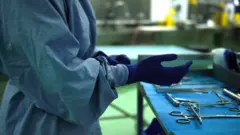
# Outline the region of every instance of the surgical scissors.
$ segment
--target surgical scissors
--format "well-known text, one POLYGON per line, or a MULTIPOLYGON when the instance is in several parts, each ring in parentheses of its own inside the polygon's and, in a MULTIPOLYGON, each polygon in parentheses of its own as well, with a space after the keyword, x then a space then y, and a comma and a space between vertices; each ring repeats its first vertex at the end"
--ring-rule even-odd
POLYGON ((172 116, 177 116, 182 117, 184 118, 180 118, 176 119, 176 122, 182 124, 189 124, 190 122, 190 118, 193 118, 192 115, 186 115, 180 111, 173 111, 168 114, 172 116))
MULTIPOLYGON (((179 111, 173 111, 169 113, 169 115, 174 116, 179 116, 184 118, 180 118, 176 119, 176 122, 182 124, 188 124, 190 123, 190 119, 194 119, 194 116, 192 115, 186 115, 179 111)), ((240 115, 222 115, 216 114, 218 115, 202 115, 201 118, 240 118, 240 115)))

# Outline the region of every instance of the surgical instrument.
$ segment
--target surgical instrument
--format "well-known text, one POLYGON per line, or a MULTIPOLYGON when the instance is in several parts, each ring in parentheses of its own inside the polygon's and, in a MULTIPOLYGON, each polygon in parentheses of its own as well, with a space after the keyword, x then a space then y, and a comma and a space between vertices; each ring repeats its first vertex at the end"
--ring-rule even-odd
POLYGON ((170 102, 171 103, 176 107, 179 107, 180 103, 180 102, 173 97, 172 94, 166 93, 166 97, 170 102))
POLYGON ((213 81, 202 81, 198 82, 180 82, 176 84, 173 84, 172 87, 174 86, 185 85, 216 85, 217 83, 213 81))
POLYGON ((155 85, 155 89, 156 88, 158 92, 163 92, 167 91, 174 92, 197 92, 208 93, 208 90, 221 90, 224 88, 220 86, 207 86, 196 88, 191 88, 193 87, 189 88, 180 88, 176 86, 164 87, 159 86, 161 85, 155 85))
POLYGON ((221 103, 230 102, 230 101, 226 99, 220 94, 216 91, 214 91, 212 92, 216 94, 215 95, 221 100, 219 101, 217 101, 217 103, 221 103))
POLYGON ((190 117, 192 117, 192 115, 186 115, 183 113, 179 111, 173 111, 169 113, 169 115, 174 116, 180 116, 184 118, 180 118, 175 121, 178 123, 185 124, 189 124, 190 122, 190 117))
POLYGON ((235 112, 240 112, 240 109, 236 107, 235 108, 231 108, 228 110, 235 112))
POLYGON ((229 108, 229 111, 236 112, 238 116, 239 114, 240 116, 240 108, 236 107, 232 107, 234 108, 229 108))
POLYGON ((208 107, 220 105, 233 104, 235 103, 228 101, 230 102, 226 102, 220 103, 222 102, 218 103, 214 103, 204 104, 195 104, 199 107, 208 107))
MULTIPOLYGON (((191 92, 189 93, 193 92, 206 93, 208 93, 208 89, 202 89, 188 88, 178 88, 164 87, 160 87, 159 85, 155 85, 155 87, 157 91, 157 92, 162 93, 166 93, 164 92, 171 93, 188 93, 191 92)), ((209 89, 211 89, 210 87, 209 89)), ((219 90, 219 87, 218 88, 219 90)))
POLYGON ((197 103, 200 101, 191 99, 178 98, 174 98, 180 102, 184 102, 197 103))
MULTIPOLYGON (((179 116, 184 118, 180 118, 176 119, 176 122, 182 124, 188 124, 190 123, 190 119, 194 119, 195 118, 191 115, 186 115, 179 111, 173 111, 169 113, 169 115, 174 116, 179 116)), ((217 114, 215 115, 201 115, 202 120, 203 119, 207 119, 208 117, 208 119, 213 118, 240 118, 240 115, 225 115, 217 114)))
POLYGON ((202 120, 201 116, 197 113, 193 107, 193 105, 189 103, 188 104, 188 105, 190 109, 199 122, 201 124, 202 124, 202 120))
POLYGON ((198 103, 198 101, 197 100, 189 99, 179 98, 175 98, 172 94, 168 93, 166 93, 166 97, 170 102, 172 104, 176 107, 180 107, 178 106, 182 104, 183 103, 187 103, 185 102, 192 103, 198 103))
POLYGON ((183 77, 182 80, 183 82, 187 82, 192 80, 192 77, 183 77))
POLYGON ((238 102, 240 102, 240 97, 234 93, 226 89, 223 89, 223 91, 224 95, 225 95, 237 101, 238 102))
MULTIPOLYGON (((200 112, 200 107, 211 107, 220 105, 233 104, 235 103, 233 102, 218 102, 220 103, 216 102, 218 103, 213 103, 209 104, 211 103, 207 104, 192 104, 193 108, 197 111, 200 112)), ((191 108, 189 107, 188 106, 187 111, 191 111, 191 108)), ((189 104, 184 104, 182 105, 186 106, 189 104)))

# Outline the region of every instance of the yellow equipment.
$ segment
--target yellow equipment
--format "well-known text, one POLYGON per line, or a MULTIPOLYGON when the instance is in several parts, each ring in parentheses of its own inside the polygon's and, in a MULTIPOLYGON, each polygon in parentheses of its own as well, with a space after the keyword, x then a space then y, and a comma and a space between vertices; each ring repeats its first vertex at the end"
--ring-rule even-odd
POLYGON ((198 4, 198 0, 189 0, 189 4, 192 5, 196 6, 198 4))
POLYGON ((166 17, 165 22, 166 20, 166 26, 170 27, 174 27, 175 25, 175 17, 176 13, 175 9, 171 8, 169 11, 169 12, 166 17))
POLYGON ((240 13, 235 13, 234 20, 234 24, 236 25, 240 25, 240 13))

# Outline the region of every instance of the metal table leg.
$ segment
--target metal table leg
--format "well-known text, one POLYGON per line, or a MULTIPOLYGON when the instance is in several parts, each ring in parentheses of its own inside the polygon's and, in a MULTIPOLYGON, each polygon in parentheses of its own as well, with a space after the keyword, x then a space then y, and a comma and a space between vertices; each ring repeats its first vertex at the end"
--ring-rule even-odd
POLYGON ((141 134, 143 130, 143 98, 141 93, 138 88, 137 93, 137 135, 141 135, 141 134))

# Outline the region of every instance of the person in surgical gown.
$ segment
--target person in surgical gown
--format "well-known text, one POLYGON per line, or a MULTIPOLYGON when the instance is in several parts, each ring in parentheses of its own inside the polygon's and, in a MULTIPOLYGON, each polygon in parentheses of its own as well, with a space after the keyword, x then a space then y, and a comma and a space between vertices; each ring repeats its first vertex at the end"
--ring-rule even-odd
POLYGON ((0 57, 9 78, 2 101, 0 113, 0 135, 101 135, 101 130, 99 124, 99 118, 113 100, 117 98, 117 92, 114 88, 139 81, 145 81, 151 83, 171 85, 169 84, 180 81, 182 77, 186 74, 191 63, 185 65, 178 68, 166 69, 158 64, 153 65, 154 61, 159 62, 162 60, 172 60, 176 59, 176 55, 157 56, 142 62, 141 64, 120 63, 112 64, 112 61, 117 61, 117 59, 110 59, 110 56, 102 55, 95 49, 96 39, 96 21, 93 10, 88 0, 0 0, 0 57), (177 78, 175 81, 170 78, 177 78), (178 74, 178 77, 174 76, 178 74))

